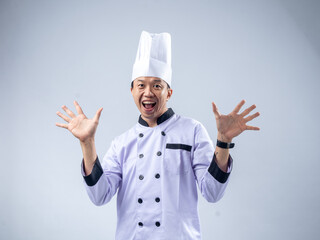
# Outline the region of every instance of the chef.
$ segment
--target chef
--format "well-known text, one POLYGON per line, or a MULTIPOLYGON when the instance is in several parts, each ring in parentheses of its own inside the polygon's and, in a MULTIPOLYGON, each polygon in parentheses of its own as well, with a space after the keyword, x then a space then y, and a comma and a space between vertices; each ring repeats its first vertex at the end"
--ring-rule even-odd
POLYGON ((259 127, 247 126, 248 122, 259 116, 259 113, 248 115, 255 108, 255 104, 239 113, 245 102, 241 101, 229 115, 220 114, 215 104, 212 104, 218 131, 215 149, 204 126, 198 121, 178 115, 172 109, 167 107, 167 101, 172 97, 171 36, 167 33, 154 34, 143 31, 141 35, 135 62, 133 68, 131 83, 131 92, 135 103, 141 114, 136 124, 130 129, 113 140, 109 149, 102 160, 97 156, 94 137, 102 110, 101 107, 91 120, 86 117, 78 103, 74 102, 78 115, 75 114, 65 106, 61 106, 67 115, 57 112, 57 114, 68 123, 56 123, 57 126, 68 129, 75 137, 79 139, 83 154, 82 169, 86 190, 92 202, 97 205, 103 205, 110 201, 117 191, 117 211, 118 217, 116 235, 116 240, 161 240, 180 240, 196 240, 201 239, 199 218, 197 207, 197 185, 204 199, 210 202, 215 202, 221 199, 228 183, 233 161, 228 150, 234 147, 233 138, 246 130, 259 130, 259 127))

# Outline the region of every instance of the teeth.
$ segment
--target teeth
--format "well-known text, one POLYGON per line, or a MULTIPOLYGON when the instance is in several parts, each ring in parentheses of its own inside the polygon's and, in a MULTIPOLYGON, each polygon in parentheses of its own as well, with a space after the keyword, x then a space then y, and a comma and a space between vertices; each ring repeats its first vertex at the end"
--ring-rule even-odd
POLYGON ((143 104, 154 104, 156 102, 143 102, 143 104))

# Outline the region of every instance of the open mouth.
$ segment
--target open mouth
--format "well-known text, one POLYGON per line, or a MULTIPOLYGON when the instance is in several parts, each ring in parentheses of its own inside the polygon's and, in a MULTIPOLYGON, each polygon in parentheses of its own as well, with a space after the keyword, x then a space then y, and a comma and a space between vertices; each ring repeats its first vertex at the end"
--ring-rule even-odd
POLYGON ((148 111, 149 111, 153 110, 156 104, 156 102, 155 102, 146 101, 142 102, 143 107, 148 111))

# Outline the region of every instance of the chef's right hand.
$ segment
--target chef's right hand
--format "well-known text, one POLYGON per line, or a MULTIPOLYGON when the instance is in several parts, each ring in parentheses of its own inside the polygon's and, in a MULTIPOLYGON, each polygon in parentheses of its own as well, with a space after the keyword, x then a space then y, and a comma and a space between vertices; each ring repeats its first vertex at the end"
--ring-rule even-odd
POLYGON ((91 140, 94 139, 95 134, 99 121, 100 116, 103 109, 104 108, 100 108, 92 119, 88 119, 83 112, 79 104, 75 101, 74 100, 74 104, 76 108, 78 114, 77 116, 70 110, 64 105, 62 108, 69 116, 70 117, 66 116, 65 115, 58 111, 57 110, 57 115, 67 122, 67 124, 65 123, 56 123, 56 126, 67 129, 77 138, 82 142, 86 142, 91 140))

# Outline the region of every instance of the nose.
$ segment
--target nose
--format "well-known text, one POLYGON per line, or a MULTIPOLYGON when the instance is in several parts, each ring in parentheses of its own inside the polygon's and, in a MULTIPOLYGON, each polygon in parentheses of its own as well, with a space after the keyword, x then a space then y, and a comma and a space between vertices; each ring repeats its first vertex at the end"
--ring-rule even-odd
POLYGON ((144 95, 147 97, 153 97, 154 95, 152 91, 151 87, 147 86, 145 89, 144 95))

